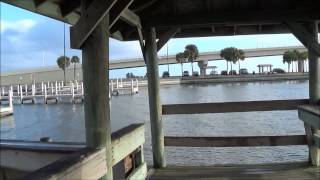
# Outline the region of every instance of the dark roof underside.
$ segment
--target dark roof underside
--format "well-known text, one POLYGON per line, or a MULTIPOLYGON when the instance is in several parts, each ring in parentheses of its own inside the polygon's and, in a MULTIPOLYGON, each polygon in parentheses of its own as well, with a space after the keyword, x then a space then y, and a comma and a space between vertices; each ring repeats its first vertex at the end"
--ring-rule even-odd
MULTIPOLYGON (((305 23, 315 20, 320 20, 320 0, 135 0, 129 7, 130 10, 140 17, 142 28, 156 27, 157 33, 159 35, 172 28, 177 27, 181 28, 180 32, 175 35, 175 37, 195 37, 214 36, 237 35, 260 34, 271 34, 288 33, 289 31, 283 23, 284 20, 290 20, 305 23)), ((43 15, 72 24, 75 24, 79 19, 81 15, 81 0, 0 0, 2 1, 43 15)), ((119 19, 111 29, 111 33, 120 32, 123 40, 137 40, 138 36, 136 28, 119 19)))

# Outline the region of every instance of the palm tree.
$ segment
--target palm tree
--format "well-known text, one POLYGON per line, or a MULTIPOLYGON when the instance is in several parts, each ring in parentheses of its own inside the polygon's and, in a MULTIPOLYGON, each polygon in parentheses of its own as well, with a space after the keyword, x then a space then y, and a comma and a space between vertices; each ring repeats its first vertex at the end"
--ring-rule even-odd
POLYGON ((185 47, 184 56, 186 60, 187 58, 188 62, 191 62, 192 70, 192 75, 193 73, 193 62, 198 58, 199 54, 199 52, 197 46, 193 44, 190 44, 185 47))
POLYGON ((64 82, 66 82, 66 77, 65 72, 66 68, 70 66, 70 58, 66 56, 60 56, 57 60, 57 64, 59 67, 59 68, 63 70, 64 74, 64 82))
POLYGON ((74 80, 75 82, 76 68, 76 64, 80 62, 80 58, 77 56, 72 56, 71 61, 72 64, 73 62, 74 66, 74 80))
POLYGON ((292 56, 291 58, 292 55, 291 51, 286 51, 283 55, 283 63, 287 63, 288 65, 288 74, 290 71, 290 65, 292 60, 292 56))
POLYGON ((303 61, 304 65, 304 72, 306 72, 307 71, 306 66, 307 68, 306 63, 307 61, 309 56, 308 51, 304 51, 303 53, 302 51, 300 56, 303 61))
POLYGON ((298 62, 302 62, 303 64, 303 72, 305 72, 305 63, 308 58, 308 51, 303 51, 305 52, 298 52, 298 59, 297 57, 298 61, 298 62))
MULTIPOLYGON (((225 48, 220 51, 220 57, 226 60, 227 62, 227 72, 228 70, 228 63, 230 60, 231 64, 231 72, 232 70, 232 62, 234 65, 237 61, 241 60, 244 60, 245 58, 245 56, 244 51, 238 49, 234 47, 227 47, 229 48, 225 48)), ((240 68, 240 61, 239 63, 239 70, 240 68)))
POLYGON ((241 64, 240 66, 240 61, 243 61, 245 58, 245 54, 243 50, 239 49, 238 50, 238 56, 239 60, 238 58, 239 67, 238 71, 240 75, 241 64))
POLYGON ((301 54, 298 50, 294 49, 296 50, 293 50, 294 55, 294 59, 293 60, 295 63, 296 68, 296 72, 298 72, 298 62, 301 55, 301 54))
POLYGON ((185 60, 184 53, 180 52, 181 53, 177 53, 176 56, 176 61, 181 64, 182 75, 183 77, 183 64, 185 60))

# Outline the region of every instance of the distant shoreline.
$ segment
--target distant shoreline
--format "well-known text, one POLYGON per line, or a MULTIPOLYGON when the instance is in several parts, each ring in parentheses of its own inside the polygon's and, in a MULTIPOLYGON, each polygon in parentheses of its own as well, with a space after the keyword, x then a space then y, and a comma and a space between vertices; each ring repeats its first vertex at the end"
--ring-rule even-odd
POLYGON ((274 81, 295 80, 308 80, 309 78, 309 74, 307 73, 292 73, 288 74, 262 74, 264 75, 259 74, 251 75, 253 74, 247 75, 241 75, 225 76, 219 75, 208 77, 195 77, 197 78, 191 77, 184 77, 182 78, 180 83, 183 84, 193 84, 214 83, 220 83, 241 82, 247 82, 268 81, 274 81))

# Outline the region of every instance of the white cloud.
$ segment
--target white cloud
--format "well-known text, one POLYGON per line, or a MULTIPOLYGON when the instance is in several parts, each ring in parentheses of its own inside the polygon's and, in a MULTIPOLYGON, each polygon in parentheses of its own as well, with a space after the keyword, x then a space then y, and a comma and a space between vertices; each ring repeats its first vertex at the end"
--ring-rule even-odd
POLYGON ((1 33, 6 32, 4 31, 11 30, 20 33, 24 33, 29 31, 30 29, 36 25, 36 22, 34 20, 28 19, 22 19, 24 20, 14 21, 15 22, 2 20, 0 21, 1 25, 1 33))

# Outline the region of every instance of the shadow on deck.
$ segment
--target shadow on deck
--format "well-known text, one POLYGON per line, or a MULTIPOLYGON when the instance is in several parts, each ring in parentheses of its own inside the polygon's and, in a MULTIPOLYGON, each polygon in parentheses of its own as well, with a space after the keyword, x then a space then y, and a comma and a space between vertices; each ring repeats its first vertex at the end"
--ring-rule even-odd
POLYGON ((320 179, 320 167, 313 167, 306 163, 291 163, 289 164, 279 164, 257 165, 244 165, 222 166, 213 166, 209 167, 207 166, 202 167, 186 166, 173 166, 161 169, 150 169, 148 175, 147 180, 168 180, 172 179, 179 180, 199 179, 220 180, 265 180, 269 179, 276 180, 282 180, 286 179, 295 180, 311 180, 320 179))

